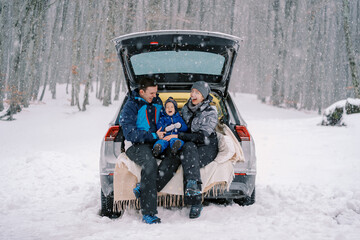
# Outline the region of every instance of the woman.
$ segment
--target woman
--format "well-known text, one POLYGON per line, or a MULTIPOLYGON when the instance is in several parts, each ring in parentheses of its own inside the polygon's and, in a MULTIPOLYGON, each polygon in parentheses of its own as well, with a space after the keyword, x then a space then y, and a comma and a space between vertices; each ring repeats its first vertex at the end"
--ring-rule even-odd
POLYGON ((179 163, 181 163, 184 171, 185 204, 191 205, 189 217, 194 218, 199 217, 202 210, 201 182, 200 169, 214 160, 218 152, 218 143, 215 128, 217 124, 217 112, 209 105, 213 98, 210 94, 210 88, 205 81, 199 81, 194 83, 191 89, 191 93, 190 98, 182 109, 182 116, 191 132, 182 132, 177 135, 169 135, 163 139, 168 141, 172 138, 177 137, 185 142, 180 153, 180 157, 171 157, 165 159, 168 161, 163 161, 159 167, 158 188, 159 192, 171 178, 168 173, 172 171, 176 172, 179 163))

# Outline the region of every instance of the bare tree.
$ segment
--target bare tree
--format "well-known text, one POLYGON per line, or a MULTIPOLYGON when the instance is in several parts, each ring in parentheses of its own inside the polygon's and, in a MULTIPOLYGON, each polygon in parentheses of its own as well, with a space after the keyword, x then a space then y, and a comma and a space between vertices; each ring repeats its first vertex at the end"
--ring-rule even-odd
MULTIPOLYGON (((50 78, 53 66, 57 64, 54 64, 53 55, 55 51, 55 47, 58 43, 59 35, 59 28, 60 18, 62 10, 62 3, 63 2, 59 1, 57 3, 55 17, 54 22, 52 28, 51 39, 49 52, 47 58, 47 63, 49 63, 45 65, 45 81, 44 79, 43 89, 39 100, 42 101, 45 93, 46 88, 50 78)), ((53 91, 53 99, 57 91, 53 91)), ((53 83, 56 81, 52 81, 53 83)))
POLYGON ((162 23, 159 21, 162 21, 161 16, 161 0, 148 0, 148 6, 146 10, 145 9, 146 15, 146 20, 147 18, 146 25, 146 30, 155 30, 159 29, 159 25, 162 23))
POLYGON ((29 24, 27 19, 31 14, 33 10, 32 3, 31 1, 28 1, 24 8, 24 12, 20 12, 21 7, 21 1, 12 1, 12 7, 15 12, 16 10, 20 17, 16 20, 14 25, 15 39, 16 43, 14 48, 14 52, 12 68, 9 72, 8 83, 8 90, 7 97, 10 101, 8 110, 7 110, 6 114, 0 117, 1 118, 8 116, 8 120, 14 120, 13 115, 21 110, 21 100, 23 92, 19 91, 20 78, 19 77, 19 70, 21 63, 22 57, 25 56, 30 39, 29 35, 29 31, 26 31, 26 27, 29 28, 29 24))
POLYGON ((81 26, 80 17, 81 19, 80 5, 79 1, 76 1, 74 17, 73 22, 74 31, 72 45, 72 68, 71 87, 72 85, 71 94, 71 106, 78 106, 78 109, 81 110, 80 105, 79 99, 80 85, 80 75, 79 71, 80 63, 80 48, 81 30, 81 26))
POLYGON ((353 51, 349 23, 349 4, 348 0, 343 0, 343 25, 345 36, 346 48, 348 56, 348 59, 350 67, 352 82, 354 89, 355 96, 356 98, 360 98, 360 93, 358 75, 356 63, 353 51))
POLYGON ((130 0, 126 1, 128 2, 125 21, 125 26, 124 33, 131 33, 133 29, 136 17, 137 0, 130 0))
POLYGON ((88 46, 88 59, 87 63, 90 67, 86 81, 85 80, 84 98, 82 106, 82 111, 86 111, 86 105, 89 105, 89 93, 90 87, 92 83, 93 77, 93 73, 95 66, 94 62, 95 60, 95 55, 98 37, 98 33, 101 27, 99 23, 98 18, 96 18, 96 10, 98 6, 97 2, 92 0, 90 0, 88 3, 87 7, 90 14, 89 21, 93 24, 89 25, 90 27, 86 30, 90 33, 91 33, 88 46))
POLYGON ((273 32, 274 36, 273 45, 277 52, 277 58, 275 62, 275 67, 273 71, 272 91, 271 100, 272 98, 272 103, 276 106, 280 105, 282 98, 280 90, 280 88, 282 81, 280 74, 281 75, 282 51, 282 46, 284 39, 283 40, 284 35, 282 27, 280 21, 279 17, 280 13, 280 0, 274 0, 273 4, 272 5, 274 12, 275 16, 274 17, 274 30, 273 32))
POLYGON ((339 99, 354 96, 359 97, 358 55, 360 50, 360 1, 312 0, 300 1, 294 0, 248 1, 184 0, 186 1, 146 0, 71 1, 27 0, 0 1, 0 111, 7 110, 3 117, 8 116, 11 120, 13 114, 28 106, 31 100, 36 100, 41 87, 40 100, 43 100, 47 87, 51 92, 52 98, 56 98, 57 85, 67 83, 71 88, 71 104, 85 111, 93 84, 96 88, 96 96, 106 107, 112 102, 111 94, 115 92, 113 100, 119 99, 121 86, 125 84, 111 39, 116 36, 137 31, 164 29, 193 29, 216 31, 236 35, 245 39, 241 43, 236 66, 233 72, 232 90, 254 93, 261 99, 280 106, 318 110, 339 99), (84 99, 80 104, 79 97, 80 89, 84 91, 84 99))
POLYGON ((0 111, 4 111, 4 106, 3 101, 5 97, 5 88, 7 65, 8 65, 9 51, 5 46, 8 46, 8 43, 10 35, 9 22, 9 18, 10 6, 9 2, 0 2, 0 111))
POLYGON ((43 65, 42 60, 45 49, 45 42, 46 37, 44 24, 46 16, 46 8, 47 0, 39 1, 35 4, 34 16, 34 20, 31 26, 32 32, 31 39, 32 37, 33 47, 32 52, 30 58, 34 60, 30 62, 30 67, 28 72, 29 78, 29 85, 28 94, 26 94, 27 98, 24 102, 28 105, 28 100, 37 100, 41 82, 42 78, 42 73, 43 65))
POLYGON ((115 57, 114 52, 114 48, 111 39, 115 36, 114 31, 114 17, 113 19, 114 13, 113 14, 114 8, 113 9, 114 4, 114 1, 110 0, 109 3, 107 20, 106 27, 106 34, 105 55, 105 73, 104 94, 103 105, 108 107, 111 103, 112 82, 111 75, 114 58, 115 57))
MULTIPOLYGON (((185 14, 185 19, 184 19, 182 28, 185 29, 192 29, 196 22, 195 20, 195 16, 196 12, 194 11, 193 11, 195 3, 193 0, 187 0, 187 6, 185 14)), ((183 2, 185 2, 184 0, 183 2)))
MULTIPOLYGON (((70 11, 69 4, 69 0, 64 0, 62 8, 61 24, 59 36, 57 40, 57 47, 54 51, 60 56, 60 59, 64 59, 67 53, 71 52, 71 44, 66 44, 65 40, 69 39, 69 42, 71 42, 70 39, 73 39, 69 36, 66 35, 72 32, 66 29, 68 16, 68 11, 70 11), (69 48, 66 47, 69 46, 69 48)), ((49 83, 49 87, 52 95, 52 99, 56 99, 56 85, 58 80, 60 79, 64 82, 64 78, 67 82, 70 78, 70 72, 69 68, 71 68, 71 61, 65 61, 63 64, 60 60, 55 60, 53 64, 51 64, 51 69, 49 83)))

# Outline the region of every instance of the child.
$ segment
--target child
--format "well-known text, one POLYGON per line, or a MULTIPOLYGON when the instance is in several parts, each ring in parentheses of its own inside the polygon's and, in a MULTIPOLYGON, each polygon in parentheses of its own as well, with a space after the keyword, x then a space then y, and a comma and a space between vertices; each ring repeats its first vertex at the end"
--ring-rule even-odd
MULTIPOLYGON (((170 96, 165 103, 165 112, 162 111, 161 116, 160 114, 160 119, 157 125, 157 128, 166 131, 165 137, 172 134, 177 134, 180 132, 184 132, 188 129, 186 124, 180 115, 177 108, 177 104, 175 100, 170 96)), ((175 155, 179 149, 183 146, 184 142, 177 138, 173 138, 169 141, 161 139, 155 142, 153 149, 153 153, 156 158, 170 145, 171 149, 171 153, 175 155)))

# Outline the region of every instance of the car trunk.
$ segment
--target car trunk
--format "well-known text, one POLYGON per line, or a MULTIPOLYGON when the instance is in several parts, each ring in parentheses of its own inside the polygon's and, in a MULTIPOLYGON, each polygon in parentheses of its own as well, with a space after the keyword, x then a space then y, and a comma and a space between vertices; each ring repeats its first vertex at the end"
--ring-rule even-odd
POLYGON ((137 33, 121 36, 113 40, 116 46, 118 56, 123 68, 129 92, 134 89, 142 78, 147 77, 155 79, 158 84, 160 90, 189 90, 194 82, 202 80, 210 84, 211 89, 218 92, 223 96, 227 96, 227 92, 233 65, 239 48, 240 39, 230 35, 210 32, 198 31, 167 31, 158 31, 137 33))

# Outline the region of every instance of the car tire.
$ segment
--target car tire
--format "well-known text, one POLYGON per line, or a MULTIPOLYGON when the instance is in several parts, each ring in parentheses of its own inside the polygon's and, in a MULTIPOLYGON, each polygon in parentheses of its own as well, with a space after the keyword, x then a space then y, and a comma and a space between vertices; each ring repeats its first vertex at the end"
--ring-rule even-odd
POLYGON ((120 213, 114 213, 113 210, 113 206, 114 196, 112 191, 108 196, 105 196, 103 192, 101 190, 101 207, 100 214, 101 216, 105 216, 111 218, 117 218, 121 216, 122 215, 121 211, 120 213))
POLYGON ((234 202, 241 206, 247 206, 251 205, 255 203, 255 187, 250 197, 248 196, 244 197, 246 198, 237 199, 233 199, 234 202))

